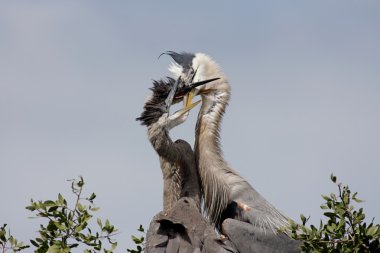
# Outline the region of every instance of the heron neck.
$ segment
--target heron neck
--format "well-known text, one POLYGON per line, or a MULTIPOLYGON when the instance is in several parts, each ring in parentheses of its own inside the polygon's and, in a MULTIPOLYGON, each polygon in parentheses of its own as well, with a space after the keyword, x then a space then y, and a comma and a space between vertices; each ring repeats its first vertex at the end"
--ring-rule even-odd
POLYGON ((165 211, 170 209, 181 197, 189 197, 193 199, 200 209, 201 193, 198 172, 196 168, 195 156, 190 144, 183 140, 176 140, 174 143, 170 137, 169 132, 166 126, 167 124, 166 117, 162 117, 155 123, 148 127, 148 137, 152 145, 160 157, 160 165, 163 177, 163 207, 165 211))
POLYGON ((163 180, 163 210, 166 211, 172 208, 176 202, 177 202, 180 197, 181 193, 181 186, 182 182, 179 171, 180 171, 180 168, 169 162, 163 157, 160 157, 160 164, 162 172, 163 180))
MULTIPOLYGON (((241 177, 232 170, 222 156, 222 151, 220 145, 220 136, 219 132, 222 119, 224 112, 229 100, 230 94, 229 90, 217 90, 202 96, 202 107, 199 114, 196 129, 195 154, 201 180, 202 190, 203 188, 205 207, 210 219, 214 224, 218 224, 222 213, 230 201, 230 184, 232 184, 241 177)), ((228 82, 222 79, 221 82, 228 82)))

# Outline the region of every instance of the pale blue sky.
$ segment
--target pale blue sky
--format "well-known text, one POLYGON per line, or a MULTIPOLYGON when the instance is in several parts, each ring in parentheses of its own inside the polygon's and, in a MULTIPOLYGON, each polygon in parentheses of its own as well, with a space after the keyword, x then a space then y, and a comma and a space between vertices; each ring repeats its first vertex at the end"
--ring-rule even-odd
MULTIPOLYGON (((312 215, 312 222, 319 222, 321 195, 335 189, 329 181, 330 172, 334 173, 367 201, 363 205, 369 218, 380 215, 378 183, 380 172, 380 1, 252 1, 248 2, 224 1, 131 2, 123 1, 0 1, 0 190, 1 194, 0 223, 8 223, 16 237, 25 241, 36 236, 39 220, 26 219, 31 214, 24 208, 31 199, 52 199, 59 192, 69 195, 69 184, 64 180, 83 175, 87 183, 87 192, 97 192, 100 217, 108 218, 123 232, 116 237, 120 243, 119 253, 132 244, 129 238, 141 222, 146 227, 154 214, 162 209, 162 184, 158 158, 146 138, 146 129, 135 122, 149 93, 152 80, 168 75, 167 67, 170 61, 168 57, 156 58, 165 50, 204 52, 216 60, 230 79, 232 87, 232 98, 222 125, 222 144, 226 160, 272 203, 291 217, 297 219, 299 214, 312 215)), ((193 144, 196 109, 186 123, 174 131, 173 138, 184 138, 193 144)))

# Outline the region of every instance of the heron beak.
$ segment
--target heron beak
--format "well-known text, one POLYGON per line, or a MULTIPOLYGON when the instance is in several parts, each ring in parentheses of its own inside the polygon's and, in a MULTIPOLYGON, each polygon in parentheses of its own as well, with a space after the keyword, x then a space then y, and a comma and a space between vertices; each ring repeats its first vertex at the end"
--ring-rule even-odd
MULTIPOLYGON (((211 78, 213 79, 209 79, 202 81, 196 82, 178 89, 175 94, 175 98, 179 99, 184 97, 186 95, 193 90, 195 90, 194 92, 194 96, 198 95, 199 91, 196 88, 203 85, 216 80, 221 79, 219 78, 211 78)), ((177 85, 178 86, 177 82, 175 85, 177 85)), ((179 82, 179 80, 176 81, 179 82)))
POLYGON ((180 116, 181 115, 189 111, 199 104, 202 101, 200 100, 197 101, 193 103, 191 103, 187 106, 186 106, 183 108, 174 113, 175 116, 174 117, 180 116))
POLYGON ((188 97, 192 98, 194 90, 197 90, 194 88, 204 84, 205 83, 213 81, 213 79, 208 80, 191 84, 190 86, 177 90, 179 85, 180 79, 181 78, 178 78, 167 98, 165 101, 167 107, 169 108, 174 98, 182 98, 183 96, 184 102, 184 107, 176 112, 170 117, 175 118, 177 118, 181 116, 192 109, 202 101, 200 100, 194 103, 191 103, 191 98, 189 101, 188 97))
POLYGON ((188 107, 191 103, 194 96, 195 91, 195 87, 194 89, 192 89, 189 93, 184 96, 183 103, 184 107, 188 107))
POLYGON ((173 101, 174 96, 176 99, 183 98, 183 108, 179 110, 173 114, 173 117, 178 117, 189 111, 199 104, 202 100, 195 101, 197 102, 192 103, 192 99, 199 94, 199 90, 198 87, 207 83, 209 83, 217 80, 221 78, 217 77, 218 78, 213 78, 202 81, 196 82, 177 90, 180 81, 179 77, 176 82, 172 88, 167 99, 166 100, 166 105, 170 106, 173 101))
MULTIPOLYGON (((199 94, 199 90, 197 87, 219 79, 221 78, 213 78, 211 79, 210 79, 193 83, 191 85, 187 86, 184 87, 182 92, 188 92, 183 95, 183 104, 184 108, 188 107, 192 105, 192 99, 199 94)), ((195 103, 197 104, 200 102, 198 101, 195 103)))

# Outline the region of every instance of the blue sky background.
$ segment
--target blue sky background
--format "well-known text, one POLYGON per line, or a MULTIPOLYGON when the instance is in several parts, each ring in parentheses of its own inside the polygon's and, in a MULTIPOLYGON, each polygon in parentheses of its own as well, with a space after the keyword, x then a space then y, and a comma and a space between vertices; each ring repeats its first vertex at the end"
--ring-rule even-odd
MULTIPOLYGON (((165 50, 204 52, 216 60, 230 79, 232 87, 232 98, 222 125, 222 144, 226 160, 274 205, 291 217, 297 219, 300 213, 311 216, 311 221, 315 223, 320 219, 321 194, 336 190, 329 180, 332 172, 367 201, 363 205, 369 219, 380 214, 379 194, 380 159, 380 1, 370 1, 208 1, 146 2, 138 1, 0 1, 0 190, 1 196, 0 223, 8 223, 16 237, 26 242, 37 235, 39 220, 26 219, 31 214, 24 208, 31 199, 54 199, 59 192, 69 196, 69 183, 64 180, 83 175, 86 182, 86 193, 97 192, 96 202, 101 208, 97 215, 111 220, 122 232, 117 236, 120 252, 131 246, 130 237, 141 222, 145 227, 162 206, 162 183, 158 158, 146 138, 146 130, 134 120, 140 114, 152 80, 166 76, 170 58, 157 56, 165 50)), ((172 138, 182 138, 193 144, 196 108, 186 123, 173 131, 172 138)))

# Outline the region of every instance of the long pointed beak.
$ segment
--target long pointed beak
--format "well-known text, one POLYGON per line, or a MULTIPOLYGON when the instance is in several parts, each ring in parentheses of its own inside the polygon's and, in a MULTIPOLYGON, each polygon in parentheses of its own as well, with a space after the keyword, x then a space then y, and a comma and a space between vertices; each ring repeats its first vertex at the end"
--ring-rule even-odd
MULTIPOLYGON (((212 78, 214 79, 210 79, 194 83, 191 85, 185 87, 189 90, 191 91, 184 95, 183 103, 184 108, 186 108, 192 106, 192 100, 197 94, 198 96, 199 90, 195 88, 199 86, 204 84, 220 79, 218 78, 212 78)), ((197 104, 201 101, 198 101, 194 104, 197 104)))
MULTIPOLYGON (((193 83, 188 86, 185 86, 178 90, 175 94, 175 98, 180 98, 184 97, 187 93, 191 92, 193 89, 197 87, 208 83, 217 80, 221 78, 213 78, 211 79, 210 79, 193 83)), ((178 80, 177 81, 178 83, 178 80)))
POLYGON ((183 108, 179 110, 174 114, 176 115, 181 115, 191 110, 192 109, 202 101, 200 100, 198 101, 197 101, 194 103, 190 104, 183 108))
POLYGON ((166 106, 169 108, 172 104, 174 98, 178 99, 183 98, 184 100, 183 110, 181 110, 181 113, 184 113, 190 110, 197 105, 200 101, 198 101, 192 104, 192 98, 198 94, 198 92, 195 88, 213 81, 220 79, 221 78, 214 78, 202 81, 196 82, 178 89, 179 84, 181 79, 179 78, 178 78, 170 91, 169 95, 168 96, 165 101, 166 106))

